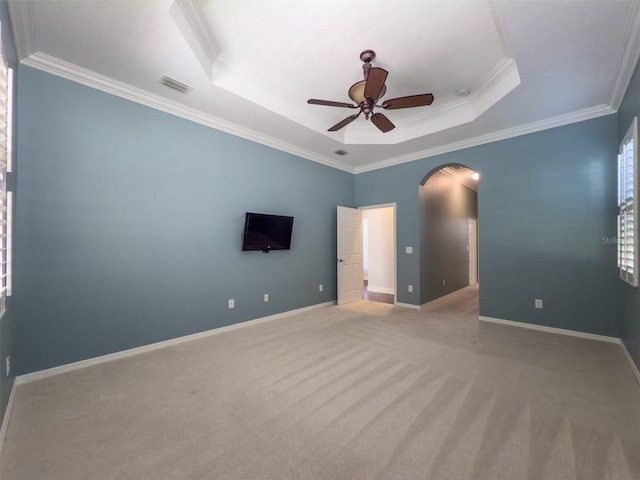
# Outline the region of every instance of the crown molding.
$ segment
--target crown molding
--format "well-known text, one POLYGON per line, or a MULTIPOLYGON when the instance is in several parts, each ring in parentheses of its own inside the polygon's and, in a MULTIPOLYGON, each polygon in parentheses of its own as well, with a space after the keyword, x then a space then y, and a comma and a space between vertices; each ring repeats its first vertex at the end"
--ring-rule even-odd
POLYGON ((354 173, 353 167, 346 164, 269 136, 241 126, 176 102, 91 71, 63 61, 40 52, 37 52, 22 60, 22 64, 101 91, 168 113, 248 140, 316 162, 343 171, 354 173))
POLYGON ((472 138, 466 140, 424 150, 355 168, 353 173, 358 174, 380 169, 451 152, 511 138, 557 127, 588 120, 615 113, 614 109, 607 105, 600 105, 593 107, 535 122, 511 128, 472 138))
POLYGON ((612 80, 609 93, 609 103, 616 112, 619 109, 631 80, 640 55, 640 2, 633 2, 628 23, 626 27, 624 45, 618 58, 615 70, 615 74, 612 80))

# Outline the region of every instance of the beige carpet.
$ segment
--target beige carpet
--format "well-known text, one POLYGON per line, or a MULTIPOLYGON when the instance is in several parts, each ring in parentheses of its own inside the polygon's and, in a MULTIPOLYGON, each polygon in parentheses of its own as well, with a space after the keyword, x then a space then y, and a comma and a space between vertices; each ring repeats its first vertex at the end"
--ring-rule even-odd
POLYGON ((369 302, 330 307, 236 330, 153 352, 18 386, 2 455, 0 471, 3 480, 200 479, 335 479, 532 480, 536 479, 631 480, 640 478, 640 389, 617 345, 477 322, 477 289, 468 288, 418 311, 369 302))

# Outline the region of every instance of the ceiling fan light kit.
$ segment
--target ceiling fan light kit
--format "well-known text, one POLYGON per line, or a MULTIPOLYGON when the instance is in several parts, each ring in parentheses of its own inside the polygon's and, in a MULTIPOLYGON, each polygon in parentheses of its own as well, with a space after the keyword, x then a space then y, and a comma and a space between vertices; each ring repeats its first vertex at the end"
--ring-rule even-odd
POLYGON ((360 109, 358 113, 348 117, 328 129, 328 131, 338 131, 356 119, 364 112, 365 119, 371 119, 372 123, 380 130, 386 133, 396 127, 384 114, 378 112, 373 113, 374 107, 386 109, 399 109, 430 105, 434 99, 432 93, 400 97, 384 101, 380 106, 376 103, 386 94, 386 79, 389 73, 380 67, 371 67, 371 62, 375 57, 375 52, 371 50, 366 50, 360 53, 360 59, 364 62, 363 67, 364 80, 353 84, 348 91, 348 95, 355 104, 314 99, 310 99, 306 102, 310 104, 347 108, 360 109))
MULTIPOLYGON (((364 80, 354 84, 348 91, 348 95, 355 103, 359 105, 361 103, 366 100, 364 93, 366 81, 364 80)), ((376 103, 379 99, 379 98, 383 97, 386 92, 386 85, 384 85, 382 90, 377 98, 373 99, 376 103)))

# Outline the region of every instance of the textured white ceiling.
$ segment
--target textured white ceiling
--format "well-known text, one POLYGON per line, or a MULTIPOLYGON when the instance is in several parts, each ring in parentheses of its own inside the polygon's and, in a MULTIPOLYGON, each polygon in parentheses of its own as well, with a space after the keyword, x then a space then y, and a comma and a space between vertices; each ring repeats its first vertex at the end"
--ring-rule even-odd
POLYGON ((273 0, 198 1, 192 0, 8 0, 19 57, 25 64, 314 160, 349 171, 360 172, 463 147, 611 113, 617 109, 640 52, 640 10, 638 1, 595 0, 591 1, 539 0, 518 1, 456 0, 389 1, 273 0), (362 117, 336 133, 325 132, 332 125, 352 114, 353 110, 306 104, 308 97, 348 102, 347 89, 363 77, 359 52, 371 48, 378 54, 373 64, 389 71, 386 98, 430 92, 436 97, 433 106, 383 112, 397 127, 385 135, 362 117), (194 87, 186 96, 169 89, 158 82, 164 74, 194 87), (466 98, 455 95, 463 87, 472 91, 466 98), (340 157, 332 152, 344 148, 350 154, 340 157))

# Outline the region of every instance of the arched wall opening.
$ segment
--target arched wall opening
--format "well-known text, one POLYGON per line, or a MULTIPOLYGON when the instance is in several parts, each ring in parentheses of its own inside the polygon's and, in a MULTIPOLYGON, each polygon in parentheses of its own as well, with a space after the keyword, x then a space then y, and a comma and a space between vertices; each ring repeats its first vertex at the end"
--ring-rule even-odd
POLYGON ((465 165, 457 163, 439 165, 423 177, 419 187, 420 237, 420 303, 424 304, 469 286, 478 283, 478 180, 476 172, 465 165))

